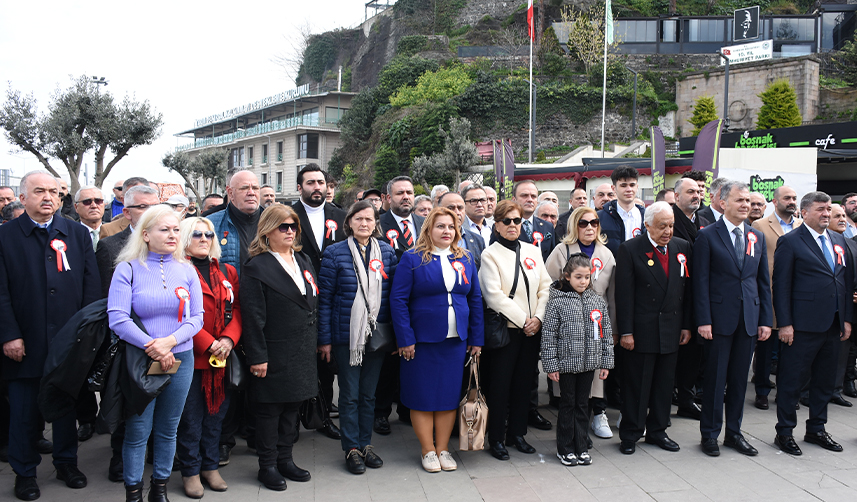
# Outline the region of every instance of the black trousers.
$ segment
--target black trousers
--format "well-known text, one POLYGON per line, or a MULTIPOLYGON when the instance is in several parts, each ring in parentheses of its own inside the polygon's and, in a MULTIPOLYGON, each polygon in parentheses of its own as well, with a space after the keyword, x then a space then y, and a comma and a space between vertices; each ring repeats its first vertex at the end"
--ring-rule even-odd
POLYGON ((847 373, 847 364, 849 356, 849 351, 851 344, 851 340, 850 339, 840 342, 841 346, 837 363, 837 368, 835 384, 833 395, 836 396, 841 397, 846 371, 847 373))
POLYGON ((394 402, 398 402, 397 411, 399 417, 409 421, 410 411, 406 406, 401 404, 399 397, 399 372, 400 356, 387 354, 385 356, 380 375, 376 389, 375 414, 375 418, 388 418, 392 412, 392 407, 394 402))
POLYGON ((589 411, 588 401, 594 374, 593 370, 580 373, 561 373, 559 382, 561 393, 557 423, 557 450, 560 455, 566 455, 570 453, 577 455, 587 450, 589 411))
POLYGON ((846 368, 845 380, 852 381, 857 379, 857 341, 855 341, 855 337, 853 335, 848 339, 851 341, 851 345, 849 346, 848 353, 846 368))
POLYGON ((779 362, 777 404, 778 422, 776 426, 777 434, 784 435, 792 435, 797 422, 796 407, 802 386, 809 380, 809 417, 806 423, 806 432, 811 434, 824 430, 827 419, 827 407, 833 393, 836 382, 837 365, 841 346, 839 317, 837 313, 831 326, 825 332, 795 332, 792 345, 783 344, 780 351, 779 362))
POLYGON ((675 385, 677 390, 678 400, 678 406, 682 408, 688 408, 692 407, 696 393, 694 389, 700 373, 702 358, 703 346, 698 339, 700 335, 693 335, 690 341, 685 345, 680 345, 678 350, 675 377, 675 385))
POLYGON ((647 435, 653 438, 661 438, 666 436, 666 430, 669 419, 677 358, 677 351, 669 354, 645 353, 626 350, 617 346, 617 352, 622 352, 621 394, 622 398, 620 432, 620 440, 635 442, 641 438, 645 429, 647 435))
POLYGON ((254 402, 253 406, 255 410, 256 424, 256 448, 259 459, 260 468, 272 467, 292 459, 292 451, 296 430, 296 425, 299 418, 299 412, 300 402, 286 403, 262 403, 254 402))
POLYGON ((521 329, 509 328, 511 342, 505 347, 485 351, 483 355, 483 381, 487 383, 485 387, 487 404, 490 411, 488 418, 488 434, 491 441, 503 441, 505 437, 522 436, 526 435, 533 372, 537 365, 540 346, 540 335, 526 337, 521 329), (508 417, 508 433, 505 425, 508 417))
POLYGON ((755 358, 753 375, 756 395, 763 396, 768 396, 773 388, 770 384, 770 379, 774 352, 776 351, 779 345, 778 330, 772 330, 771 337, 764 341, 757 341, 755 351, 755 358))
POLYGON ((98 413, 98 405, 95 394, 94 392, 88 390, 86 382, 79 392, 77 403, 75 409, 77 421, 79 425, 86 424, 94 424, 98 413))
POLYGON ((252 444, 255 436, 255 425, 254 407, 248 403, 249 397, 246 391, 236 391, 231 391, 228 408, 222 424, 220 440, 220 446, 227 446, 232 449, 236 444, 236 435, 239 435, 242 428, 247 432, 247 436, 248 442, 252 444))

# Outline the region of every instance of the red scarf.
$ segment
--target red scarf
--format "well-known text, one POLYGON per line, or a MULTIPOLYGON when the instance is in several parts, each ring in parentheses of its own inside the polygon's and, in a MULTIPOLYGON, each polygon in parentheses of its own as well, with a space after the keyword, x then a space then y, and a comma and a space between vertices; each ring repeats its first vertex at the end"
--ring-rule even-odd
MULTIPOLYGON (((202 388, 209 416, 218 413, 225 398, 225 368, 216 368, 212 367, 202 370, 202 388)), ((229 279, 221 273, 217 260, 212 259, 209 266, 211 289, 216 299, 216 308, 214 314, 214 327, 213 334, 217 339, 217 335, 225 330, 224 318, 225 304, 226 297, 224 291, 223 281, 229 279)), ((201 275, 199 280, 204 281, 201 275)))

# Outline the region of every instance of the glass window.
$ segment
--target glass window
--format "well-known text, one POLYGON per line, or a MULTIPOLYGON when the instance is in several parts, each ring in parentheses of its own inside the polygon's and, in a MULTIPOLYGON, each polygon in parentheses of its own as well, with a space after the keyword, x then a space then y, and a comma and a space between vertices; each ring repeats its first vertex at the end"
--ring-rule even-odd
POLYGON ((306 126, 318 126, 319 115, 319 111, 318 107, 302 111, 303 120, 302 118, 302 124, 306 126))
POLYGON ((245 148, 241 147, 232 149, 229 164, 229 168, 239 167, 243 167, 245 164, 244 149, 245 148))
POLYGON ((248 165, 251 166, 253 165, 254 153, 254 147, 248 147, 248 165))
POLYGON ((265 164, 268 162, 268 145, 263 143, 262 148, 262 163, 265 164))
POLYGON ((662 41, 668 43, 674 43, 679 41, 677 28, 678 24, 678 20, 663 20, 662 23, 662 41))
POLYGON ((822 24, 821 33, 822 49, 826 51, 835 50, 841 50, 845 42, 854 38, 856 16, 854 11, 848 12, 827 12, 822 15, 822 24))
POLYGON ((338 123, 342 116, 348 109, 345 108, 327 107, 325 109, 325 122, 330 123, 338 123))
POLYGON ((615 29, 614 33, 619 42, 623 43, 646 42, 657 42, 657 21, 639 20, 629 20, 627 21, 617 21, 615 24, 615 29))
POLYGON ((279 170, 276 174, 276 192, 278 193, 282 193, 283 191, 283 172, 279 170))
POLYGON ((688 42, 720 42, 724 41, 725 20, 719 19, 692 19, 688 21, 689 37, 688 42))
POLYGON ((264 171, 261 175, 261 183, 263 186, 268 184, 268 173, 264 173, 264 171))
POLYGON ((277 161, 282 162, 283 160, 283 141, 278 141, 277 144, 277 161))
POLYGON ((786 18, 773 18, 773 38, 776 40, 799 41, 810 41, 814 40, 814 19, 786 18))
POLYGON ((318 142, 319 134, 303 134, 297 136, 297 158, 301 159, 307 158, 318 159, 318 142))

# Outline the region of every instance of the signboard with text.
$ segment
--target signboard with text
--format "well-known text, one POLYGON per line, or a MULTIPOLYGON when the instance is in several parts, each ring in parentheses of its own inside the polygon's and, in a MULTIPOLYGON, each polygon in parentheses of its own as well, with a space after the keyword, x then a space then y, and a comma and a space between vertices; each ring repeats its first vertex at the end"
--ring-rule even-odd
MULTIPOLYGON (((857 122, 845 122, 841 123, 812 125, 788 128, 735 132, 727 133, 722 136, 721 147, 742 149, 814 147, 820 150, 850 150, 857 149, 857 122)), ((686 137, 680 139, 680 154, 684 156, 692 155, 695 148, 697 137, 686 137)))
MULTIPOLYGON (((748 62, 754 62, 773 58, 773 45, 772 40, 765 40, 763 41, 726 47, 721 48, 721 52, 725 57, 729 59, 730 65, 748 62)), ((725 66, 725 60, 720 57, 720 64, 725 66)))

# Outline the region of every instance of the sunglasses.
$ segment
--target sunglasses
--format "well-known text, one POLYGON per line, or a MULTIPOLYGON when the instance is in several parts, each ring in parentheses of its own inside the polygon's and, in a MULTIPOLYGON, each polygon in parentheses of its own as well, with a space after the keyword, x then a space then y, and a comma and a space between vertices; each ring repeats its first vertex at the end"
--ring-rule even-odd
POLYGON ((148 210, 147 209, 152 206, 151 205, 145 204, 140 204, 136 205, 133 205, 125 206, 125 208, 130 209, 148 210))
POLYGON ((117 186, 112 189, 118 191, 123 191, 123 187, 121 186, 117 186))
POLYGON ((507 225, 513 224, 517 225, 521 224, 522 220, 522 217, 518 217, 516 218, 506 218, 502 220, 499 221, 503 223, 503 224, 509 226, 507 225))
POLYGON ((290 230, 294 233, 298 232, 299 225, 296 221, 292 223, 283 223, 279 225, 278 230, 283 233, 285 233, 290 230))
POLYGON ((594 219, 592 220, 579 220, 578 223, 578 227, 580 228, 584 228, 588 226, 593 226, 591 227, 596 228, 600 225, 600 220, 598 219, 594 219))
POLYGON ((207 231, 203 232, 198 230, 193 230, 191 234, 192 239, 197 239, 195 240, 201 239, 203 235, 204 235, 206 239, 211 240, 213 240, 216 234, 212 231, 207 231))
POLYGON ((87 198, 89 199, 80 200, 79 203, 84 205, 87 206, 91 205, 93 202, 97 205, 101 205, 104 203, 104 199, 100 198, 87 198))

